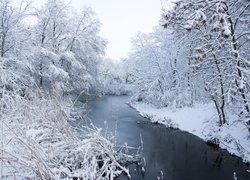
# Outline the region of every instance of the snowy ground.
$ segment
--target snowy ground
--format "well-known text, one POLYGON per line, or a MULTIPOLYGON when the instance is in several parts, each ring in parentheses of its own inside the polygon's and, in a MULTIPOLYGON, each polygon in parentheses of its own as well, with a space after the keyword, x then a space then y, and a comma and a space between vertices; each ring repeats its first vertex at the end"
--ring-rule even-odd
POLYGON ((245 124, 241 121, 237 120, 237 117, 230 115, 230 122, 222 127, 218 127, 216 112, 212 104, 198 104, 192 107, 187 107, 179 109, 175 109, 165 108, 158 109, 152 105, 140 103, 134 103, 130 105, 135 108, 142 116, 148 118, 154 123, 158 123, 166 125, 168 127, 178 128, 181 130, 186 131, 198 136, 206 141, 212 141, 217 143, 221 148, 226 149, 232 154, 234 154, 242 158, 244 162, 250 162, 250 134, 245 124))

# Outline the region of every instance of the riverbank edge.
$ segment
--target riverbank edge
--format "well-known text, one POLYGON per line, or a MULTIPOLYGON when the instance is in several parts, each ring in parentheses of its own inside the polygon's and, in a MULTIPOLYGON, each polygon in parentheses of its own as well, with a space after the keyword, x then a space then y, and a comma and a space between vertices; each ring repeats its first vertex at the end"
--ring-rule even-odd
POLYGON ((220 148, 225 149, 231 154, 242 158, 243 162, 249 164, 250 162, 250 134, 247 128, 243 122, 238 120, 237 117, 231 114, 229 119, 229 123, 219 127, 216 112, 212 104, 198 104, 191 107, 187 107, 175 109, 167 108, 161 108, 159 109, 150 104, 143 103, 139 102, 129 102, 128 105, 134 109, 142 116, 148 119, 153 123, 162 124, 169 128, 175 128, 184 131, 188 132, 197 136, 209 144, 217 144, 220 148), (186 119, 192 115, 192 123, 186 119))

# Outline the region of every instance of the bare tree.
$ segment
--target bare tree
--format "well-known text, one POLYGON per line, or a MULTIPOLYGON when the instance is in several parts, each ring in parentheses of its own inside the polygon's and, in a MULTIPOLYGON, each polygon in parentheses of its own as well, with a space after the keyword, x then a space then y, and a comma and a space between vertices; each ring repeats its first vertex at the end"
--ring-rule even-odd
POLYGON ((21 2, 18 7, 15 7, 11 5, 11 1, 9 0, 1 0, 0 3, 0 57, 4 57, 7 52, 14 48, 16 41, 14 34, 19 30, 18 28, 21 22, 28 14, 27 14, 29 10, 30 4, 30 2, 22 1, 21 2))

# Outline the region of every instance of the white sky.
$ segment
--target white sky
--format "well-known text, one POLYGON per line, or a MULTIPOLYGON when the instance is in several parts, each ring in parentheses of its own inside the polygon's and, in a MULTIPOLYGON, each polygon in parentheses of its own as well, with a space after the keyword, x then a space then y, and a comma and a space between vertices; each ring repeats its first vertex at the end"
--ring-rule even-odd
MULTIPOLYGON (((151 32, 153 26, 157 25, 160 18, 162 6, 161 4, 161 0, 71 0, 72 4, 75 9, 80 9, 84 6, 91 6, 96 13, 102 24, 101 31, 101 36, 108 40, 109 43, 107 49, 107 56, 115 60, 126 57, 129 50, 131 46, 130 43, 132 37, 139 31, 146 33, 151 32)), ((34 3, 38 5, 44 4, 47 0, 33 0, 34 3)), ((70 0, 66 0, 68 3, 70 0)))
POLYGON ((74 4, 80 3, 84 4, 85 3, 92 6, 93 9, 97 14, 102 24, 101 34, 103 37, 108 39, 109 43, 107 49, 107 56, 111 58, 116 60, 127 56, 127 54, 130 48, 130 42, 132 37, 139 31, 146 33, 152 31, 152 27, 156 25, 160 19, 161 9, 161 0, 73 0, 74 4))

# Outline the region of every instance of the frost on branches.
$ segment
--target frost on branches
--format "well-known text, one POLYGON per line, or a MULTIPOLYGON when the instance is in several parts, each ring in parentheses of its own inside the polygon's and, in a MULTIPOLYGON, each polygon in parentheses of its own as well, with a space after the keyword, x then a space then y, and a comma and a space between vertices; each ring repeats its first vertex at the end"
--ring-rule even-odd
MULTIPOLYGON (((133 40, 133 48, 130 55, 126 60, 126 64, 128 68, 126 73, 130 75, 132 82, 136 87, 132 100, 132 104, 137 105, 150 104, 163 111, 174 109, 181 112, 181 108, 191 108, 201 104, 213 104, 214 112, 211 116, 213 120, 212 124, 219 127, 218 131, 227 129, 226 126, 242 127, 245 131, 238 131, 233 128, 225 132, 230 134, 236 132, 243 133, 241 137, 246 137, 249 142, 250 120, 250 112, 249 108, 250 96, 250 58, 250 41, 249 37, 250 33, 250 2, 247 0, 238 1, 234 0, 212 0, 208 1, 204 0, 199 1, 187 0, 178 0, 174 2, 173 8, 164 12, 160 21, 160 26, 155 27, 152 33, 146 34, 139 33, 133 40)), ((198 129, 203 127, 193 123, 191 114, 189 123, 193 125, 194 129, 198 129)), ((158 119, 160 123, 165 119, 158 119)), ((217 136, 212 133, 211 138, 217 136)), ((250 152, 243 153, 242 157, 250 152)), ((179 124, 185 123, 180 120, 179 124)), ((174 118, 171 122, 175 124, 174 118)), ((144 112, 143 107, 140 112, 144 112)), ((245 146, 250 146, 247 142, 245 146)), ((192 132, 191 128, 187 131, 192 132)), ((150 116, 154 116, 154 112, 150 116)))

